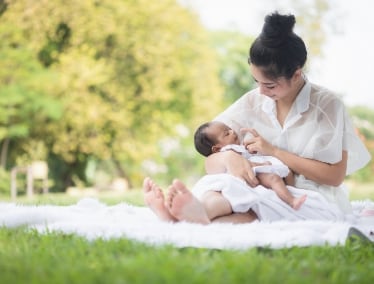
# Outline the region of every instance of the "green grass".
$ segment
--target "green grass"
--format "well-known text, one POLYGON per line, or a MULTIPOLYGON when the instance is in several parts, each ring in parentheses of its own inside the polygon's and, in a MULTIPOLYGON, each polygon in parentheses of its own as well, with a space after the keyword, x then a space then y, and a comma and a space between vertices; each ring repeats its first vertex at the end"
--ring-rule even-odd
POLYGON ((117 204, 121 202, 125 202, 130 203, 136 205, 144 205, 142 195, 142 191, 139 189, 135 190, 132 190, 120 195, 116 193, 107 192, 103 192, 98 194, 83 194, 76 196, 69 195, 64 193, 34 194, 32 198, 28 198, 26 195, 22 195, 18 196, 15 200, 11 200, 9 196, 0 196, 0 202, 14 202, 18 204, 35 204, 40 205, 44 204, 65 205, 75 204, 81 199, 85 197, 95 198, 106 204, 111 205, 117 204))
MULTIPOLYGON (((121 202, 127 202, 136 205, 144 205, 141 189, 133 189, 122 194, 107 192, 102 192, 98 194, 85 194, 83 189, 81 196, 73 196, 62 193, 36 194, 30 199, 25 194, 18 196, 14 202, 21 204, 46 204, 65 205, 74 204, 84 197, 91 197, 96 198, 102 202, 111 205, 121 202)), ((374 200, 374 183, 357 183, 350 181, 346 183, 350 191, 350 200, 362 200, 367 199, 374 200)), ((12 202, 9 195, 0 195, 0 202, 12 202)))
POLYGON ((153 247, 124 239, 88 241, 78 236, 54 233, 42 234, 22 228, 14 229, 2 229, 0 231, 0 283, 36 283, 40 284, 49 283, 57 284, 62 283, 174 283, 292 283, 340 283, 374 283, 374 248, 372 244, 364 243, 358 240, 349 242, 344 246, 326 247, 295 248, 274 250, 268 249, 252 249, 244 251, 226 251, 190 248, 180 249, 167 246, 153 247))
MULTIPOLYGON (((354 283, 364 284, 374 283, 374 244, 359 240, 349 241, 343 246, 321 246, 273 250, 265 248, 256 248, 243 251, 227 251, 191 248, 180 249, 170 246, 153 247, 145 244, 124 239, 100 240, 89 241, 79 236, 53 232, 44 234, 25 228, 0 228, 0 284, 27 283, 50 284, 67 283, 71 284, 100 283, 218 283, 325 283, 331 284, 354 283)), ((70 196, 63 194, 48 194, 46 195, 36 195, 30 200, 23 196, 16 199, 18 204, 52 204, 63 205, 75 203, 83 196, 70 196)), ((120 196, 107 193, 103 193, 94 197, 107 204, 115 204, 121 202, 127 202, 138 205, 143 205, 141 190, 132 190, 120 196)), ((355 185, 351 191, 351 199, 374 199, 373 185, 355 185)), ((2 197, 1 201, 9 201, 9 197, 2 197)))

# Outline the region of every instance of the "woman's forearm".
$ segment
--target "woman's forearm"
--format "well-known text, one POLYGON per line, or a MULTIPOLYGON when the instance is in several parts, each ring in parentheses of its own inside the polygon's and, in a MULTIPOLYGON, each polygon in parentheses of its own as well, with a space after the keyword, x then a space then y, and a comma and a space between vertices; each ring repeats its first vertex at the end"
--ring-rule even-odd
POLYGON ((347 160, 347 152, 345 151, 342 152, 342 160, 339 162, 334 164, 330 164, 315 160, 301 157, 289 152, 276 148, 273 153, 273 156, 279 159, 289 167, 293 171, 297 174, 302 175, 311 180, 320 184, 324 184, 332 186, 339 186, 344 180, 346 174, 347 160))

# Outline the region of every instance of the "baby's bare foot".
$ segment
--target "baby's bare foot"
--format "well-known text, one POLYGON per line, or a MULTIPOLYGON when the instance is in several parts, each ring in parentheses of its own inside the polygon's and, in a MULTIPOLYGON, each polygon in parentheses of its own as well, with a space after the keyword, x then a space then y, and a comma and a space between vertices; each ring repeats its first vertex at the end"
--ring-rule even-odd
POLYGON ((202 204, 187 188, 182 182, 178 180, 174 180, 171 186, 169 186, 168 193, 166 200, 166 205, 170 212, 174 217, 180 221, 184 221, 194 223, 207 224, 211 223, 204 208, 202 204))
POLYGON ((305 201, 307 197, 306 193, 305 195, 302 196, 298 198, 294 198, 294 199, 291 206, 292 206, 292 208, 296 210, 300 209, 300 208, 305 201))
POLYGON ((153 182, 149 177, 148 177, 144 179, 143 186, 143 191, 144 201, 147 206, 162 220, 167 221, 177 221, 177 219, 172 216, 165 205, 165 200, 164 195, 160 187, 153 182))

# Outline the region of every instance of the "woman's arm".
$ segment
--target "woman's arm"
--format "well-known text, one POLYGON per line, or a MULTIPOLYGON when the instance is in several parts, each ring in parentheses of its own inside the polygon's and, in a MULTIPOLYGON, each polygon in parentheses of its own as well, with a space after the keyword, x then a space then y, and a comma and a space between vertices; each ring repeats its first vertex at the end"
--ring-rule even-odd
POLYGON ((225 151, 223 152, 219 152, 212 154, 206 158, 205 165, 206 170, 207 174, 228 173, 244 180, 252 187, 256 187, 259 183, 253 171, 249 161, 243 157, 239 154, 233 151, 225 151))
POLYGON ((265 155, 270 155, 276 157, 289 167, 295 174, 300 174, 313 181, 320 184, 324 184, 332 186, 339 186, 344 180, 346 174, 347 162, 347 158, 348 156, 346 151, 342 151, 342 160, 339 162, 334 164, 330 164, 311 159, 300 157, 292 153, 278 148, 272 145, 265 140, 254 131, 252 132, 256 137, 252 138, 250 142, 248 143, 247 148, 250 152, 259 152, 265 155))
POLYGON ((342 160, 339 162, 334 164, 330 164, 315 160, 300 157, 292 153, 276 148, 275 148, 273 152, 273 156, 279 159, 289 167, 293 171, 297 174, 300 174, 313 181, 320 184, 324 184, 332 186, 339 186, 344 180, 346 174, 347 160, 347 152, 345 151, 342 152, 342 160))

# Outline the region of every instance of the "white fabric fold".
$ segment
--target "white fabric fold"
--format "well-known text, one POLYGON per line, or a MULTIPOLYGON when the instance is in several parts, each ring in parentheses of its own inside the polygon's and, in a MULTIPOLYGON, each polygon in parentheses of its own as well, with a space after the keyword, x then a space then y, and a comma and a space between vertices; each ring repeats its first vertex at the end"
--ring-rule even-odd
POLYGON ((374 231, 374 216, 359 217, 360 212, 366 208, 374 208, 374 202, 369 200, 353 201, 352 206, 355 214, 343 221, 312 220, 261 222, 257 221, 252 223, 239 225, 214 223, 210 225, 202 225, 183 222, 175 223, 161 222, 148 207, 135 206, 124 203, 110 206, 104 204, 93 198, 84 198, 76 204, 69 206, 37 205, 19 205, 12 203, 0 203, 0 226, 11 228, 23 226, 47 234, 53 232, 58 232, 78 235, 93 241, 98 238, 107 239, 125 238, 153 245, 172 245, 176 247, 189 247, 219 249, 243 250, 255 247, 269 247, 273 249, 297 246, 345 245, 349 229, 353 226, 357 228, 373 241, 373 237, 370 233, 374 231))
POLYGON ((295 210, 279 198, 274 191, 266 188, 260 185, 254 188, 249 187, 244 181, 228 174, 218 174, 214 175, 207 175, 201 178, 195 185, 192 191, 199 200, 206 191, 212 190, 221 192, 224 197, 230 202, 233 212, 247 212, 250 208, 255 212, 261 221, 269 222, 283 220, 295 221, 296 220, 322 220, 337 221, 344 220, 345 216, 339 208, 333 203, 328 203, 322 195, 313 191, 300 189, 290 186, 286 186, 294 196, 298 197, 307 194, 307 199, 299 210, 295 210))

